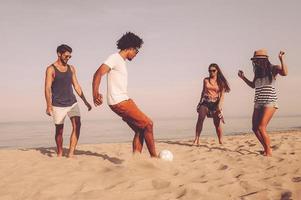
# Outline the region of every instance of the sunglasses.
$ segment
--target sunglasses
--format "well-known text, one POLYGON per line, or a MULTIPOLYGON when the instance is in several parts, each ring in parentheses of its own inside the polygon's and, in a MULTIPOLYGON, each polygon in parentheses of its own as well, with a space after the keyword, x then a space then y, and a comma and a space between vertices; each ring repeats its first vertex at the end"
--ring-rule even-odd
POLYGON ((73 56, 70 55, 62 55, 63 58, 69 59, 73 56))
POLYGON ((210 74, 212 72, 213 73, 217 71, 218 70, 208 70, 210 74))

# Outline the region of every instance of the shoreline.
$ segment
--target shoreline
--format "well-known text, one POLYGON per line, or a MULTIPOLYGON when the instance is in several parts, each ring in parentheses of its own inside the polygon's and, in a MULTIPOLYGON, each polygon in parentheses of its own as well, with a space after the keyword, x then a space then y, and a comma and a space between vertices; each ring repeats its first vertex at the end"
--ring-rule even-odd
MULTIPOLYGON (((6 146, 0 146, 0 151, 3 150, 9 149, 11 150, 26 149, 45 148, 55 147, 55 142, 53 139, 53 145, 49 146, 37 146, 20 147, 14 146, 16 147, 6 146)), ((108 144, 125 144, 130 143, 133 141, 131 140, 116 142, 110 142, 90 143, 81 143, 80 138, 79 141, 79 146, 82 145, 89 145, 108 144)), ((174 137, 155 139, 155 141, 159 141, 172 140, 170 141, 177 140, 192 140, 194 139, 194 135, 190 136, 192 137, 174 137)), ((301 128, 295 128, 293 129, 286 129, 278 131, 268 131, 268 134, 272 135, 273 134, 278 134, 290 132, 301 132, 301 128)), ((226 138, 227 137, 236 136, 253 135, 255 136, 253 132, 240 132, 238 133, 227 134, 223 136, 226 138)), ((205 138, 215 138, 218 136, 214 135, 210 135, 206 134, 202 135, 201 133, 201 140, 205 138)), ((64 149, 67 145, 68 146, 69 143, 68 142, 64 145, 64 149)))

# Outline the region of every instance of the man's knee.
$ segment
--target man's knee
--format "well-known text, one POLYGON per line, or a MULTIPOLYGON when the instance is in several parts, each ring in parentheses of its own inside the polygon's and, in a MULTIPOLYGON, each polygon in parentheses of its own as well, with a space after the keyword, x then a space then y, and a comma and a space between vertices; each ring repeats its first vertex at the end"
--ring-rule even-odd
POLYGON ((57 134, 58 132, 62 132, 63 128, 64 128, 64 124, 57 124, 55 125, 57 134))
POLYGON ((264 125, 259 125, 258 128, 258 130, 262 133, 266 131, 266 126, 264 125))
POLYGON ((81 125, 81 121, 80 117, 75 117, 71 120, 73 121, 72 125, 73 123, 73 128, 78 130, 79 128, 80 130, 81 125))
POLYGON ((76 121, 76 127, 79 128, 81 127, 81 120, 79 119, 77 120, 76 121))
POLYGON ((147 122, 146 129, 151 130, 153 129, 153 122, 154 121, 150 120, 147 122))

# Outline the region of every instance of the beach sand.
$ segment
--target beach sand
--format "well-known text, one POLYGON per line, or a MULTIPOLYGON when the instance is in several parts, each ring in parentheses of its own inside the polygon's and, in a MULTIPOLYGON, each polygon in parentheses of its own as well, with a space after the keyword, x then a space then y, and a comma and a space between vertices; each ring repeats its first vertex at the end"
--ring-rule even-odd
POLYGON ((121 143, 86 145, 79 145, 76 158, 72 159, 64 157, 60 158, 56 157, 55 148, 13 149, 0 149, 0 200, 7 200, 14 199, 47 200, 71 199, 76 200, 91 199, 154 200, 183 199, 191 200, 198 199, 212 200, 217 199, 254 199, 259 200, 274 199, 301 199, 301 131, 290 131, 279 133, 270 134, 273 148, 273 158, 260 155, 261 147, 253 134, 247 134, 224 137, 224 145, 219 145, 216 137, 202 137, 200 147, 191 146, 192 141, 188 139, 176 140, 164 140, 156 142, 158 151, 167 149, 173 152, 175 159, 171 162, 149 158, 148 152, 145 147, 142 154, 133 156, 131 152, 131 143, 121 143))

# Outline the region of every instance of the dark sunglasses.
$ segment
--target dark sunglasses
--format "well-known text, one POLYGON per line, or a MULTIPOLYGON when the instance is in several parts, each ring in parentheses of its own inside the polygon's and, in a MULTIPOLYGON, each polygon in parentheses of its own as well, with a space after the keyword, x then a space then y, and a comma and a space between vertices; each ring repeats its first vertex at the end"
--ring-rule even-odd
POLYGON ((213 73, 217 71, 218 70, 208 70, 210 74, 212 71, 213 73))
POLYGON ((62 57, 69 59, 73 56, 70 55, 62 55, 62 57))

